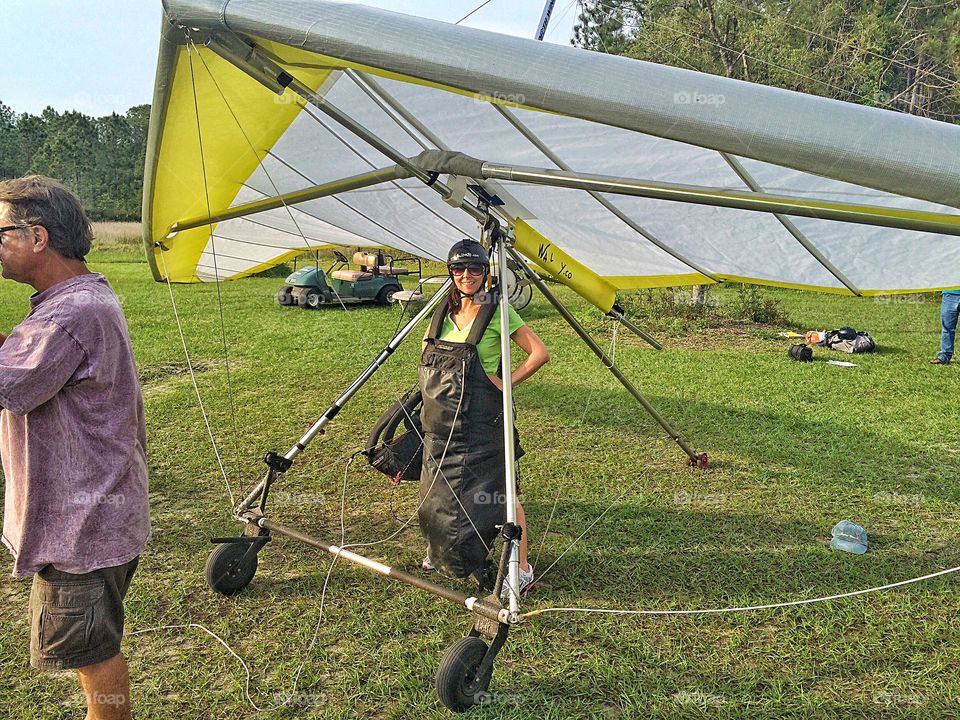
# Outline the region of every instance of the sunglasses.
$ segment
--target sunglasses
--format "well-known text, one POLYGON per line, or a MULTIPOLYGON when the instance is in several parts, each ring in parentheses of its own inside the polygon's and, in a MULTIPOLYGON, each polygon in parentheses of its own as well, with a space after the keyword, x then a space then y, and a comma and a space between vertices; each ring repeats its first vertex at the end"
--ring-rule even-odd
POLYGON ((452 274, 457 275, 462 275, 466 272, 473 276, 481 276, 485 270, 485 265, 478 263, 471 263, 467 264, 463 263, 450 264, 449 268, 452 274))

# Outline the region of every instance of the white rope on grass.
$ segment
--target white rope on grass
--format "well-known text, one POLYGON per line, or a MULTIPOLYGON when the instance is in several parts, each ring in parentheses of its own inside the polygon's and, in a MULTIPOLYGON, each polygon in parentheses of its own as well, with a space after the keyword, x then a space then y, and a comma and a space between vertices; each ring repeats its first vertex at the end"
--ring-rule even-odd
POLYGON ((226 649, 228 653, 238 661, 245 673, 244 692, 245 697, 251 707, 258 712, 270 712, 286 706, 296 697, 296 692, 300 677, 308 656, 314 645, 319 633, 319 627, 322 620, 325 601, 329 582, 333 568, 340 554, 332 560, 325 579, 321 595, 318 621, 311 641, 304 653, 303 658, 295 673, 293 689, 287 694, 282 702, 269 707, 259 707, 250 695, 250 689, 252 674, 248 664, 223 638, 200 623, 189 623, 157 626, 129 632, 128 636, 133 636, 168 630, 180 630, 196 628, 213 638, 226 649))
POLYGON ((920 582, 960 571, 960 566, 918 577, 862 590, 809 599, 742 607, 677 610, 624 610, 599 608, 559 607, 538 609, 521 615, 521 619, 527 619, 550 613, 571 613, 629 615, 648 615, 653 616, 678 615, 720 614, 772 609, 807 605, 863 595, 887 590, 920 582))

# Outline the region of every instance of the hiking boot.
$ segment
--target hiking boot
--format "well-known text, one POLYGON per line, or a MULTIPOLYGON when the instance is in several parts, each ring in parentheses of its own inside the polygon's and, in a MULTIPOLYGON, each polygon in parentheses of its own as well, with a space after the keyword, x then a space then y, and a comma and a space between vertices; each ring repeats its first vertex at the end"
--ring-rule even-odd
MULTIPOLYGON (((532 565, 529 565, 527 570, 520 569, 519 574, 519 594, 522 594, 526 589, 534 580, 534 569, 532 565)), ((509 598, 510 588, 508 580, 505 576, 500 596, 502 604, 507 605, 509 598)))

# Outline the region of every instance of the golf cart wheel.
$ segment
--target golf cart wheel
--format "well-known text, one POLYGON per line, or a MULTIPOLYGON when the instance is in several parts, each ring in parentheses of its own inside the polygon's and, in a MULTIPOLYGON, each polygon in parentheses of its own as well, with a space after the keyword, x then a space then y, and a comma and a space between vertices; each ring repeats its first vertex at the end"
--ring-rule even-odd
POLYGON ((302 297, 302 306, 306 309, 317 309, 323 302, 323 297, 319 290, 311 289, 304 293, 302 297))
POLYGON ((377 304, 384 305, 389 305, 393 296, 397 291, 397 288, 392 286, 387 286, 382 288, 377 294, 375 300, 377 304))
POLYGON ((216 592, 228 596, 236 595, 250 583, 256 573, 258 562, 257 552, 252 552, 248 555, 249 544, 244 542, 230 542, 220 544, 210 553, 205 568, 205 579, 209 587, 216 592))
POLYGON ((443 656, 436 675, 435 686, 441 703, 453 712, 463 712, 475 705, 482 704, 486 696, 486 691, 490 681, 492 670, 479 677, 477 671, 487 651, 487 644, 479 637, 467 636, 450 647, 443 656))
POLYGON ((292 296, 292 292, 293 288, 290 286, 284 286, 276 293, 276 300, 279 305, 284 306, 288 306, 296 304, 296 302, 292 296))

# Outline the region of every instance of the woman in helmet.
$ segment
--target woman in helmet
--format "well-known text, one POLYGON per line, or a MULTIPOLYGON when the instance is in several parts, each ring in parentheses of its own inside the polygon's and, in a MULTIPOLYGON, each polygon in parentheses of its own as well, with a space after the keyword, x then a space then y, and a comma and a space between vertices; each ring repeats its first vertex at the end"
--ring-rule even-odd
MULTIPOLYGON (((425 336, 419 381, 423 397, 424 461, 421 483, 420 525, 428 542, 428 556, 423 565, 426 571, 436 566, 458 578, 482 571, 498 526, 505 521, 505 483, 500 364, 500 312, 494 292, 486 292, 490 267, 488 254, 479 242, 464 239, 453 246, 448 253, 448 269, 453 282, 446 304, 439 307, 425 336)), ((511 307, 509 311, 510 337, 527 355, 510 375, 514 386, 526 380, 549 360, 549 351, 537 335, 511 307)), ((520 543, 520 591, 533 580, 533 568, 527 560, 527 535, 523 532, 520 543)), ((518 526, 525 529, 523 507, 517 503, 518 526)), ((504 583, 504 598, 510 589, 504 583)))

